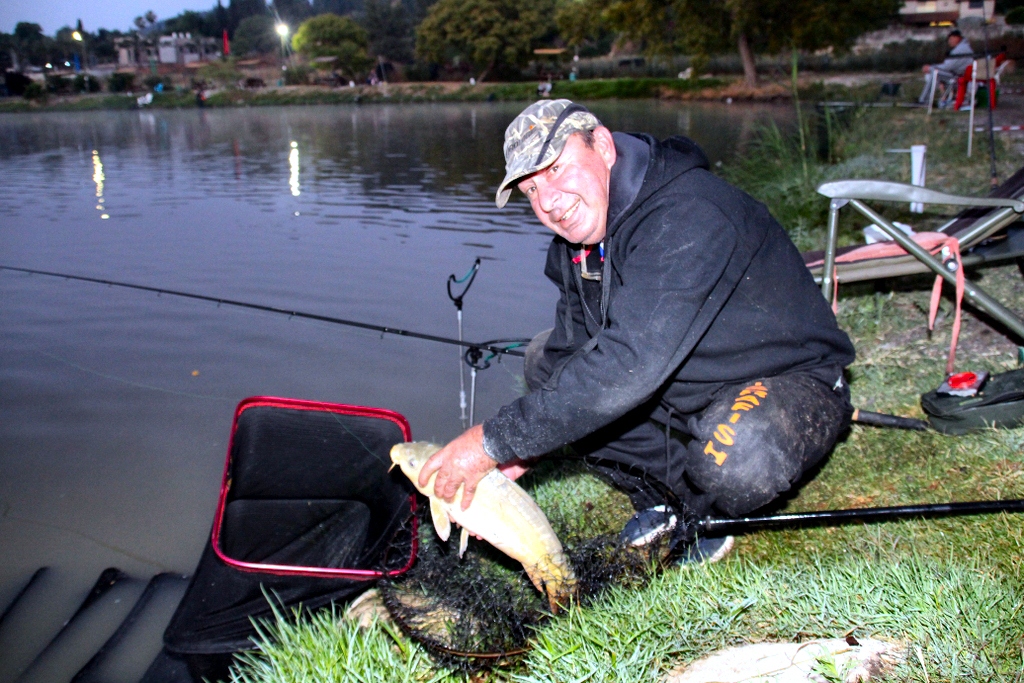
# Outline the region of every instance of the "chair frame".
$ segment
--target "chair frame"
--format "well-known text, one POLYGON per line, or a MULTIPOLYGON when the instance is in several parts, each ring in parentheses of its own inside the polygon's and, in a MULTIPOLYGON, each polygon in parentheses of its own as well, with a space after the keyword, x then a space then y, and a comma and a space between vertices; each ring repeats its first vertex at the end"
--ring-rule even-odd
MULTIPOLYGON (((822 291, 826 299, 832 302, 838 277, 835 273, 839 210, 848 205, 855 209, 896 242, 912 257, 909 268, 886 274, 892 276, 922 272, 914 260, 955 286, 957 265, 955 261, 948 266, 929 252, 866 204, 866 200, 889 202, 913 202, 971 207, 991 207, 997 209, 957 237, 964 247, 971 247, 1019 219, 1024 212, 1024 201, 1011 198, 981 198, 953 195, 910 185, 884 181, 862 180, 845 180, 821 184, 817 189, 818 193, 830 199, 828 230, 821 280, 822 291)), ((969 280, 965 285, 964 294, 971 303, 997 320, 1024 340, 1024 321, 969 280)), ((845 281, 872 279, 868 276, 845 281)), ((942 228, 952 225, 951 220, 942 228)))

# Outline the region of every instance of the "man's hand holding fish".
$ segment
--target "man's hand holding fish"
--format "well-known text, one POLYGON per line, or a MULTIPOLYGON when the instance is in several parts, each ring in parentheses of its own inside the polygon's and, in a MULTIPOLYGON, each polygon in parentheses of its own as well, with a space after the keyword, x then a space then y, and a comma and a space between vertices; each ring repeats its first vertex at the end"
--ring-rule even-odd
POLYGON ((488 472, 496 467, 512 481, 517 479, 529 469, 522 461, 514 460, 500 465, 485 452, 483 445, 483 430, 480 424, 469 429, 432 456, 423 467, 418 478, 419 488, 425 488, 433 474, 438 472, 434 484, 434 495, 451 503, 460 486, 465 485, 461 504, 463 511, 469 507, 479 482, 488 472))

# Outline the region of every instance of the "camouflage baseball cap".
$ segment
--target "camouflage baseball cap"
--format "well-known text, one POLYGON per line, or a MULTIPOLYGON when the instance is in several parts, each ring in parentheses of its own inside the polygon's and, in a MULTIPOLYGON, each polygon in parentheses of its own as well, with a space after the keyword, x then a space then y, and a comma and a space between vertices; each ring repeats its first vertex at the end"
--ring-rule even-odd
POLYGON ((572 133, 594 129, 601 125, 600 121, 583 106, 566 99, 537 101, 522 111, 506 129, 503 149, 506 162, 506 175, 496 192, 496 204, 499 209, 506 204, 512 191, 510 186, 520 179, 548 166, 556 160, 563 150, 566 141, 572 133))

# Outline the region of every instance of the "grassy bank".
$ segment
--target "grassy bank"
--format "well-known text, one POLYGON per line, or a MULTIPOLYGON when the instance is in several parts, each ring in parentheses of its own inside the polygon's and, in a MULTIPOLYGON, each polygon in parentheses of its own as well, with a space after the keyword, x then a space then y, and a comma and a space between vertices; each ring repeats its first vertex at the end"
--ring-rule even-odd
MULTIPOLYGON (((732 644, 856 635, 898 641, 908 655, 890 675, 893 680, 929 683, 984 680, 1019 683, 1024 675, 1024 529, 1020 514, 748 534, 737 541, 737 551, 717 566, 667 570, 643 589, 612 589, 596 604, 550 619, 535 632, 534 647, 517 665, 492 672, 482 680, 534 683, 542 681, 654 681, 676 666, 732 644)), ((929 187, 956 192, 987 193, 988 162, 984 143, 977 141, 975 158, 966 160, 963 117, 940 113, 928 120, 921 111, 877 110, 854 111, 827 143, 823 160, 772 130, 765 131, 722 173, 766 202, 803 248, 821 246, 827 202, 812 190, 819 181, 844 177, 873 177, 905 182, 909 174, 907 155, 885 153, 887 149, 927 143, 929 187)), ((783 504, 789 511, 1024 497, 1024 430, 1000 430, 959 437, 854 426, 811 480, 783 504)), ((838 318, 853 340, 859 355, 849 373, 855 406, 920 417, 919 395, 941 382, 951 323, 951 303, 944 300, 937 330, 929 336, 925 324, 930 277, 843 288, 838 318)), ((436 667, 420 648, 383 623, 364 630, 328 610, 294 624, 269 625, 265 642, 234 671, 237 681, 461 681, 467 676, 436 667)), ((561 528, 597 516, 613 527, 629 514, 622 496, 574 466, 546 469, 525 482, 540 504, 561 528)), ((959 355, 961 368, 1002 371, 1016 366, 1016 345, 966 310, 959 355)), ((1024 281, 1014 265, 967 274, 1015 310, 1024 312, 1024 281)), ((889 208, 886 215, 924 228, 946 218, 943 209, 931 207, 923 217, 889 208)), ((861 222, 845 213, 843 241, 856 241, 861 222)), ((1000 174, 1003 179, 1021 162, 1000 147, 1000 174)))
MULTIPOLYGON (((366 86, 334 88, 306 86, 292 86, 251 90, 225 89, 212 93, 204 104, 209 107, 346 104, 361 103, 528 101, 537 99, 537 84, 533 82, 471 85, 467 83, 402 83, 383 86, 366 86)), ((709 78, 693 80, 666 78, 623 78, 556 82, 551 96, 585 100, 616 98, 626 99, 693 96, 710 93, 727 86, 729 81, 709 78)), ((75 111, 137 108, 136 97, 124 94, 104 94, 54 98, 44 101, 30 101, 18 98, 0 99, 0 112, 57 111, 75 111)), ((198 106, 193 93, 156 93, 148 108, 190 108, 198 106)))

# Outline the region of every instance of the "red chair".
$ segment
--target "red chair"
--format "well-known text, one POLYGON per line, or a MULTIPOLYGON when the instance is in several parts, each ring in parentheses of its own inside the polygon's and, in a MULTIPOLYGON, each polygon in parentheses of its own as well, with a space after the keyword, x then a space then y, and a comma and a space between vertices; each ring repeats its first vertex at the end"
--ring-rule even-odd
MULTIPOLYGON (((996 93, 1000 75, 1007 60, 1006 53, 1001 53, 994 58, 993 71, 988 74, 990 78, 984 79, 986 70, 983 63, 980 72, 982 76, 979 81, 987 80, 987 91, 989 99, 989 108, 995 109, 997 102, 996 93)), ((957 92, 953 107, 954 111, 959 111, 963 105, 968 88, 971 82, 974 68, 978 63, 976 59, 957 80, 957 92)))

